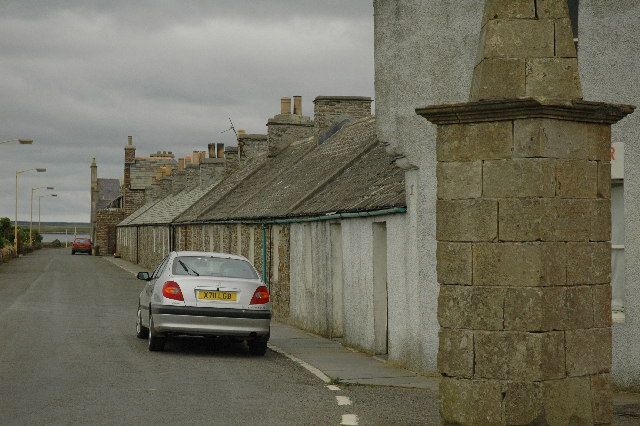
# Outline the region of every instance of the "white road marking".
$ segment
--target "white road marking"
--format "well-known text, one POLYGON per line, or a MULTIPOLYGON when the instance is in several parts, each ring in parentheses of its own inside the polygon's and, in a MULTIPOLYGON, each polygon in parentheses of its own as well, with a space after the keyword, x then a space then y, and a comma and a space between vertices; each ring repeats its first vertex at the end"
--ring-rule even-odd
POLYGON ((301 366, 313 374, 321 380, 326 383, 330 383, 332 381, 331 378, 318 369, 292 355, 287 353, 278 347, 268 343, 268 347, 272 350, 283 355, 301 366))
POLYGON ((352 404, 352 402, 349 397, 343 396, 336 396, 337 403, 339 406, 350 405, 352 404))
POLYGON ((341 390, 338 386, 334 385, 328 385, 326 386, 329 390, 334 391, 339 391, 341 390))
POLYGON ((359 421, 358 416, 354 414, 343 414, 342 417, 341 425, 353 426, 357 426, 359 421))

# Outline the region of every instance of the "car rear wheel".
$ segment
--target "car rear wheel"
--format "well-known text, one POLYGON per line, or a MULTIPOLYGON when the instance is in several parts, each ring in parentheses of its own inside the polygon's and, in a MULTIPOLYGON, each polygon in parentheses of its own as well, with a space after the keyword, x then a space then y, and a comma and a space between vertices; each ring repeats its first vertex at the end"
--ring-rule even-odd
POLYGON ((148 328, 143 326, 142 323, 142 314, 141 307, 139 306, 137 311, 136 330, 136 337, 143 339, 148 338, 149 330, 148 328))
POLYGON ((148 344, 149 351, 161 351, 164 349, 166 338, 158 333, 154 330, 154 326, 152 314, 150 312, 149 319, 148 344))
POLYGON ((254 356, 264 356, 266 353, 268 340, 265 338, 256 338, 248 341, 249 353, 254 356))

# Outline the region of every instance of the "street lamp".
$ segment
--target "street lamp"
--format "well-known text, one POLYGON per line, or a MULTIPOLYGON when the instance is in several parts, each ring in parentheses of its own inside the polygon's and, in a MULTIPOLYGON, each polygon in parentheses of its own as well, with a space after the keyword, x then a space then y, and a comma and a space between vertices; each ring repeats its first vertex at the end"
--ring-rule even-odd
POLYGON ((40 214, 41 210, 40 207, 41 205, 40 200, 41 202, 41 198, 48 196, 54 197, 58 197, 58 195, 56 194, 48 194, 44 195, 40 195, 38 198, 38 232, 41 233, 41 221, 40 223, 41 218, 40 214))
POLYGON ((4 144, 8 143, 17 142, 20 144, 27 145, 31 145, 33 142, 33 140, 27 139, 10 139, 12 140, 0 141, 0 144, 4 144))
POLYGON ((50 190, 54 190, 56 188, 47 186, 48 187, 42 187, 32 188, 31 191, 30 213, 30 217, 29 238, 29 242, 31 246, 32 244, 32 236, 33 214, 33 196, 35 191, 42 189, 50 190))
POLYGON ((18 249, 18 179, 19 175, 31 171, 35 171, 41 173, 46 172, 46 168, 35 168, 33 169, 28 169, 20 171, 16 171, 16 185, 15 212, 14 235, 14 246, 16 254, 16 257, 19 256, 18 249))

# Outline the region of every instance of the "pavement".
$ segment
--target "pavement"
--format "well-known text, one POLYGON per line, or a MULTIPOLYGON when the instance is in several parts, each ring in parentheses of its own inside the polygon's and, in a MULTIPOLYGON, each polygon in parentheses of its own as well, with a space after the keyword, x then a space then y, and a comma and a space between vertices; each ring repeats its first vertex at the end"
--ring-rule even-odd
MULTIPOLYGON (((438 379, 434 377, 427 377, 408 370, 391 365, 382 358, 367 355, 342 345, 339 340, 325 338, 299 329, 293 326, 276 321, 272 321, 269 347, 296 362, 327 383, 340 383, 354 385, 369 385, 427 389, 434 391, 438 391, 438 379)), ((119 258, 103 257, 103 259, 113 263, 121 268, 134 275, 140 270, 140 266, 119 258)))

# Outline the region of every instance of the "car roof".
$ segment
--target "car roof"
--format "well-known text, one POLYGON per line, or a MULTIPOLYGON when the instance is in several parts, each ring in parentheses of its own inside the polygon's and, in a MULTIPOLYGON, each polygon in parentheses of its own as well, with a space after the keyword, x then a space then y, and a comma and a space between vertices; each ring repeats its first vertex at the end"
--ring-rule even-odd
POLYGON ((249 261, 248 259, 242 256, 226 253, 215 252, 195 251, 175 251, 176 256, 196 256, 211 257, 226 258, 249 261))

